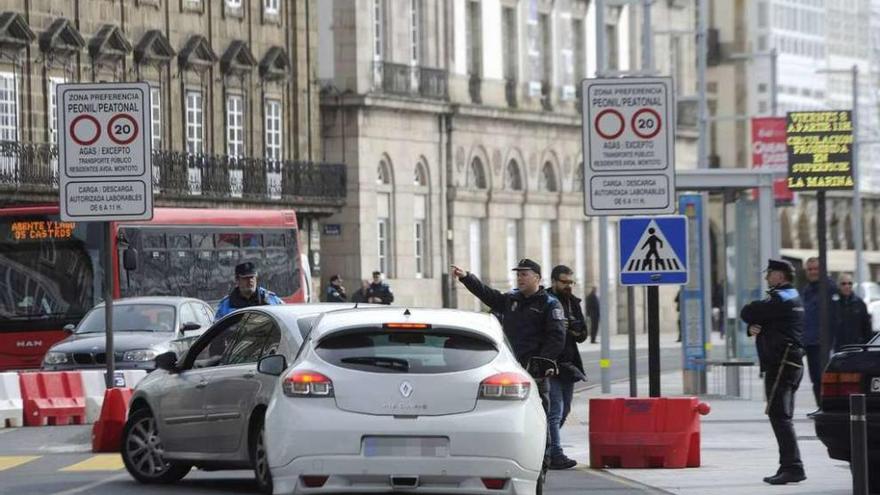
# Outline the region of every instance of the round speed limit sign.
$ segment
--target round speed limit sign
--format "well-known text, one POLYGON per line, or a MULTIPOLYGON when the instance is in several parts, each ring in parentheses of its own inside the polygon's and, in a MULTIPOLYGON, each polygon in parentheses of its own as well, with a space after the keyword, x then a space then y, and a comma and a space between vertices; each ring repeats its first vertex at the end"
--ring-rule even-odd
POLYGON ((136 120, 133 116, 126 114, 117 114, 110 119, 107 125, 107 133, 110 139, 115 143, 121 145, 127 145, 137 138, 139 130, 136 120))
POLYGON ((641 138, 646 139, 652 138, 660 132, 662 124, 660 114, 654 110, 649 108, 643 108, 634 113, 631 120, 631 126, 634 133, 641 138))

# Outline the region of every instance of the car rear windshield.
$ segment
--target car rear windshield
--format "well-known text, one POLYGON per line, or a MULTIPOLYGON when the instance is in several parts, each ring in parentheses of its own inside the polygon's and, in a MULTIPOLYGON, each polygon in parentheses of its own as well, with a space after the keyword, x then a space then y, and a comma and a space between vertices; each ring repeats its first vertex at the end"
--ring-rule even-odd
POLYGON ((499 354, 496 345, 480 336, 457 330, 432 329, 428 330, 403 330, 367 328, 346 331, 326 337, 317 344, 316 352, 323 360, 340 367, 371 372, 428 374, 454 372, 477 368, 490 362, 499 354))

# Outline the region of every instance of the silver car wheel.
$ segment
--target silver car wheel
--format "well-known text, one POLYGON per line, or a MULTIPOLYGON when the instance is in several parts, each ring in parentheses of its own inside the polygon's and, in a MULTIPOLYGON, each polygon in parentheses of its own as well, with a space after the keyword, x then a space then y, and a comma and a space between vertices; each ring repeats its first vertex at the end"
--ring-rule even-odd
POLYGON ((126 454, 131 461, 134 468, 143 476, 149 478, 158 477, 170 468, 170 464, 164 460, 164 450, 156 426, 155 420, 151 415, 142 418, 133 425, 125 443, 126 454))

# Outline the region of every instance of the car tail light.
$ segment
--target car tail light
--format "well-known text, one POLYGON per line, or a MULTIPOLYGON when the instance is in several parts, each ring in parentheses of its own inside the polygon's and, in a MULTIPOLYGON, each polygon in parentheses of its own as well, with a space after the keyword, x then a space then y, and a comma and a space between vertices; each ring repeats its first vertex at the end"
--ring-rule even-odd
POLYGON ((530 379, 526 376, 519 373, 511 372, 506 372, 490 376, 480 383, 479 399, 506 400, 523 400, 528 397, 531 385, 530 379))
POLYGON ((309 488, 318 488, 323 487, 327 480, 328 480, 329 476, 325 475, 302 475, 301 479, 304 485, 309 488))
POLYGON ((329 397, 333 396, 333 388, 332 381, 323 374, 311 371, 295 370, 286 377, 283 382, 283 390, 286 395, 292 397, 329 397))
POLYGON ((860 373, 849 373, 825 372, 822 377, 821 392, 821 397, 848 397, 849 395, 862 393, 862 387, 863 375, 860 373))
POLYGON ((500 490, 503 489, 508 479, 500 478, 482 478, 482 481, 485 487, 488 489, 500 490))

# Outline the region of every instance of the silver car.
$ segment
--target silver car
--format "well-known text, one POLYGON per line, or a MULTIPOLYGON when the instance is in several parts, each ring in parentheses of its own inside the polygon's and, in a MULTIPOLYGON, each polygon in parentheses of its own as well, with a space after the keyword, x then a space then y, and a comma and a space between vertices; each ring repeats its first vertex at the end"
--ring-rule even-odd
POLYGON ((198 339, 180 360, 173 351, 156 357, 157 370, 140 382, 131 399, 128 419, 123 432, 122 456, 127 470, 136 479, 144 483, 169 483, 183 478, 193 466, 205 469, 253 469, 260 490, 269 493, 272 485, 265 454, 263 432, 264 415, 278 378, 257 372, 257 362, 264 356, 279 355, 291 361, 298 352, 315 318, 326 311, 354 308, 354 303, 317 303, 250 307, 236 311, 219 320, 198 339))

